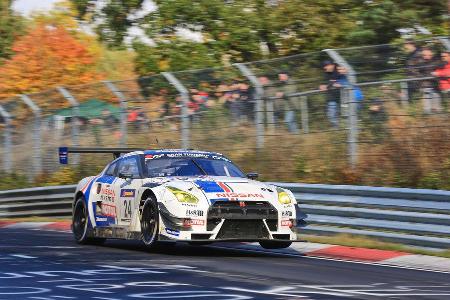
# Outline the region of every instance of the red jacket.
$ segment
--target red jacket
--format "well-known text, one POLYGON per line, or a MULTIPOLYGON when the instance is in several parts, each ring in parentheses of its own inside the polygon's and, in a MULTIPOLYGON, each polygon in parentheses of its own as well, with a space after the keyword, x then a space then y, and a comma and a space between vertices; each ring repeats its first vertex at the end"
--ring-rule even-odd
POLYGON ((445 91, 450 90, 450 62, 444 66, 440 68, 436 69, 435 74, 436 72, 437 77, 442 77, 439 82, 439 86, 440 90, 445 91))

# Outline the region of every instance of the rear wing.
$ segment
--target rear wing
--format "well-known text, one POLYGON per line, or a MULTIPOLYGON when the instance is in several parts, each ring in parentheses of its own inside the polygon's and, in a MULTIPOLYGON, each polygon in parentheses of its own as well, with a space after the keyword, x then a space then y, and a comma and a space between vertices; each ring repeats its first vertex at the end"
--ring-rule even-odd
POLYGON ((143 151, 146 149, 136 148, 107 148, 87 147, 59 147, 59 158, 60 164, 68 164, 68 159, 69 153, 99 153, 103 154, 105 153, 109 153, 113 154, 114 159, 118 158, 121 154, 126 153, 137 151, 143 151))

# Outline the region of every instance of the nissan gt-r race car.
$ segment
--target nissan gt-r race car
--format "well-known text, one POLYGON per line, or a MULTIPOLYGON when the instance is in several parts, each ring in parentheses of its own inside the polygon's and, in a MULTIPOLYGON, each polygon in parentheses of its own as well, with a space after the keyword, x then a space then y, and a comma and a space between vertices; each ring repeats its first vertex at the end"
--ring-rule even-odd
POLYGON ((84 178, 78 183, 74 197, 72 230, 76 241, 81 244, 102 242, 107 238, 130 239, 142 240, 146 246, 151 248, 162 242, 172 241, 181 241, 196 244, 206 244, 219 241, 258 242, 265 248, 288 248, 297 238, 297 229, 305 224, 306 215, 301 213, 292 192, 283 188, 257 181, 257 173, 245 174, 225 156, 218 153, 189 150, 148 150, 100 148, 74 148, 62 147, 59 149, 60 163, 67 164, 69 153, 113 153, 115 158, 99 175, 84 178))

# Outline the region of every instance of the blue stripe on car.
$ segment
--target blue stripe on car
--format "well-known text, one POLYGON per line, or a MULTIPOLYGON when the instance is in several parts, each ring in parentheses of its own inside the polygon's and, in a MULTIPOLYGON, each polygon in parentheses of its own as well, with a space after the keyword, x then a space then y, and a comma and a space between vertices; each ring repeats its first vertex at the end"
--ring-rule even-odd
POLYGON ((195 183, 206 193, 213 193, 224 192, 223 188, 221 187, 214 181, 195 180, 195 183))

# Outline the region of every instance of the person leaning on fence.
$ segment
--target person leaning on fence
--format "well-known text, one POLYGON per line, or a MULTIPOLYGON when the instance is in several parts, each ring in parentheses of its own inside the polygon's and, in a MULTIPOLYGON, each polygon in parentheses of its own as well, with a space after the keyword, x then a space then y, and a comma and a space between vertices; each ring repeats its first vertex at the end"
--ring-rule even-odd
POLYGON ((324 83, 320 85, 319 90, 326 91, 327 111, 327 115, 328 119, 333 126, 333 127, 337 128, 339 124, 338 117, 339 117, 341 94, 340 96, 340 91, 341 85, 338 83, 339 75, 337 71, 337 65, 330 61, 326 61, 323 63, 324 77, 324 83))
POLYGON ((443 99, 445 99, 445 101, 447 108, 448 108, 450 97, 450 51, 448 51, 441 53, 441 55, 442 63, 436 69, 432 74, 433 76, 438 77, 439 81, 439 90, 443 99))
MULTIPOLYGON (((432 80, 426 80, 420 81, 420 85, 422 93, 422 100, 424 113, 429 114, 435 112, 442 112, 441 98, 437 91, 437 84, 436 80, 430 79, 432 80)), ((421 58, 419 62, 420 77, 430 77, 438 65, 434 57, 433 51, 430 48, 426 47, 421 50, 421 58)))

